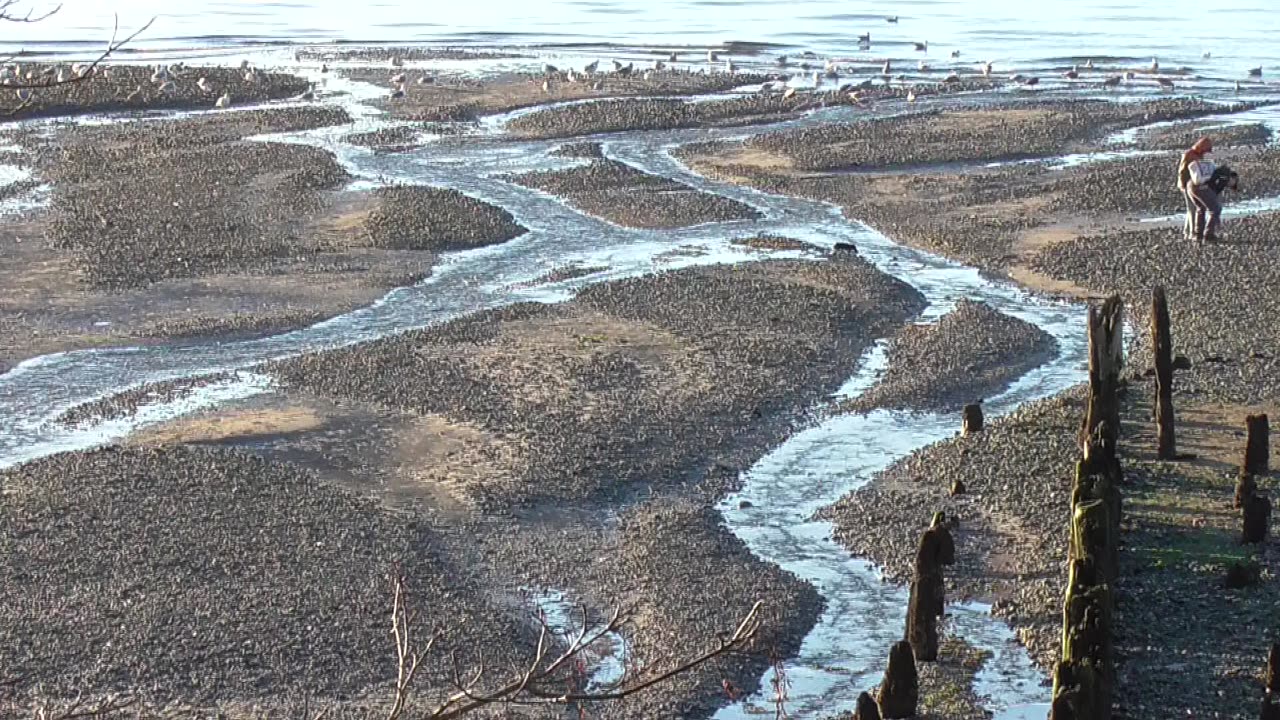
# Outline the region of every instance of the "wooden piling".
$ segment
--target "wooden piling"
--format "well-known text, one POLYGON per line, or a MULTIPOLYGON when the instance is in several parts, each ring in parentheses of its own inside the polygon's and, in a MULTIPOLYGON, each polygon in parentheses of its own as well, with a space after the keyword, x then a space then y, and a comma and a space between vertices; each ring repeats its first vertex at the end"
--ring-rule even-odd
POLYGON ((1246 472, 1256 475, 1269 473, 1269 423, 1268 416, 1264 413, 1246 416, 1247 437, 1244 461, 1243 465, 1246 472))
POLYGON ((1259 544, 1265 542, 1268 533, 1272 504, 1268 498, 1255 494, 1253 494, 1244 502, 1242 512, 1242 541, 1247 544, 1259 544))
POLYGON ((1123 366, 1123 303, 1118 295, 1112 295, 1101 307, 1091 306, 1088 313, 1089 387, 1086 411, 1078 441, 1087 460, 1089 448, 1100 427, 1104 429, 1103 442, 1114 447, 1120 427, 1119 396, 1123 366))
POLYGON ((981 404, 977 403, 964 405, 963 411, 962 430, 963 435, 967 436, 972 433, 981 432, 984 428, 984 417, 981 404))
POLYGON ((1265 691, 1272 696, 1280 694, 1280 642, 1275 642, 1271 645, 1268 657, 1265 691))
POLYGON ((919 699, 919 681, 911 644, 905 641, 899 641, 892 646, 885 673, 878 695, 879 710, 881 717, 890 720, 913 717, 916 713, 919 699))
POLYGON ((1249 498, 1253 496, 1257 490, 1256 482, 1253 476, 1242 469, 1239 474, 1237 480, 1234 497, 1234 508, 1238 509, 1242 509, 1249 498))
POLYGON ((1175 420, 1172 399, 1173 365, 1169 310, 1165 290, 1161 285, 1153 290, 1151 325, 1152 345, 1155 357, 1155 414, 1157 433, 1157 458, 1164 460, 1172 460, 1176 458, 1175 420))
POLYGON ((868 692, 862 692, 857 698, 853 720, 881 720, 881 716, 878 705, 868 692))

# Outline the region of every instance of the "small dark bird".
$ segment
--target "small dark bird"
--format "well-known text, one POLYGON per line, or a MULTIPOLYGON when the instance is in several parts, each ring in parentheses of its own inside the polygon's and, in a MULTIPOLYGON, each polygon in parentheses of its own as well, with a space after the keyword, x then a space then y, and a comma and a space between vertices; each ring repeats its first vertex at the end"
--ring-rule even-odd
POLYGON ((1113 76, 1102 81, 1102 86, 1108 88, 1113 88, 1119 86, 1122 80, 1121 76, 1113 76))
POLYGON ((1039 77, 1030 77, 1025 80, 1024 84, 1028 86, 1036 86, 1039 82, 1039 77))
POLYGON ((741 694, 741 692, 729 679, 725 678, 722 681, 722 687, 728 698, 732 701, 736 701, 741 694))
POLYGON ((898 16, 891 16, 886 18, 887 23, 893 23, 895 24, 899 22, 899 20, 898 16))
POLYGON ((1159 85, 1166 89, 1175 89, 1175 84, 1171 79, 1162 77, 1157 79, 1159 85))
POLYGON ((865 34, 858 36, 858 40, 859 44, 870 44, 871 40, 871 36, 870 33, 865 33, 865 34))
POLYGON ((951 57, 954 58, 959 58, 961 54, 959 50, 953 50, 951 53, 951 57))
POLYGON ((914 50, 924 52, 928 50, 928 44, 927 41, 923 43, 919 42, 914 43, 914 50))
POLYGON ((1262 77, 1262 66, 1257 66, 1259 67, 1251 68, 1248 72, 1250 77, 1262 77))
POLYGON ((1074 65, 1072 69, 1064 73, 1064 77, 1068 79, 1079 79, 1079 74, 1078 70, 1074 65))

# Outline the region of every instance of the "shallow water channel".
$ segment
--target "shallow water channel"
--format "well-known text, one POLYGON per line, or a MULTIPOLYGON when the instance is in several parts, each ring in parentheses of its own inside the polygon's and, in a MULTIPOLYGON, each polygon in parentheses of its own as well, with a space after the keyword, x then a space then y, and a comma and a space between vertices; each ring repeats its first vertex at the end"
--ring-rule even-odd
MULTIPOLYGON (((0 468, 62 450, 85 448, 120 438, 137 427, 270 390, 270 381, 249 369, 262 361, 365 341, 519 301, 560 302, 587 284, 686 266, 814 256, 803 252, 758 252, 731 245, 730 240, 759 233, 790 236, 827 249, 839 242, 855 243, 862 258, 919 289, 930 302, 919 322, 935 322, 961 298, 975 299, 1041 327, 1059 341, 1058 358, 1024 376, 1004 394, 986 401, 987 415, 995 417, 1082 380, 1084 307, 1041 299, 980 275, 976 270, 896 244, 870 227, 846 220, 834 206, 722 184, 696 175, 671 157, 670 149, 683 143, 743 135, 742 129, 620 133, 603 138, 606 156, 757 207, 764 218, 668 230, 628 229, 578 213, 557 198, 502 181, 501 174, 568 166, 581 162, 548 155, 560 142, 517 142, 495 137, 441 140, 413 153, 380 155, 340 142, 342 135, 378 126, 380 120, 364 107, 354 125, 273 138, 328 146, 364 185, 398 182, 449 186, 509 210, 530 232, 500 246, 446 255, 433 276, 416 286, 393 290, 375 304, 298 331, 250 341, 62 353, 26 361, 0 378, 0 468), (64 409, 144 383, 227 370, 239 370, 234 380, 212 384, 181 400, 144 406, 135 417, 68 429, 50 421, 64 409), (608 268, 557 284, 533 282, 551 269, 574 265, 608 268)), ((902 636, 906 590, 880 581, 877 571, 830 540, 830 525, 810 520, 814 512, 868 481, 874 473, 919 447, 950 436, 960 426, 958 417, 876 411, 868 414, 838 415, 794 435, 746 472, 742 490, 720 504, 726 523, 756 554, 816 584, 828 608, 796 657, 786 663, 791 718, 813 718, 851 707, 858 693, 877 684, 890 645, 902 636)), ((998 718, 1044 717, 1049 691, 1008 628, 979 605, 952 605, 948 622, 961 637, 994 653, 979 675, 979 689, 998 718)), ((848 397, 871 387, 884 365, 884 343, 876 344, 838 395, 848 397)), ((746 718, 771 704, 770 677, 761 695, 721 710, 717 718, 746 718)), ((817 115, 799 123, 823 122, 817 115)))

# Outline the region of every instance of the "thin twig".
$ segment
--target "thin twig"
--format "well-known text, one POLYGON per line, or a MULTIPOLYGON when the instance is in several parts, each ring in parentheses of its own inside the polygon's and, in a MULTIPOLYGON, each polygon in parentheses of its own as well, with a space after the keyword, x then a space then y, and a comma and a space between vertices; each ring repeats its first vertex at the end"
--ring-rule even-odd
POLYGON ((116 41, 119 25, 119 19, 117 14, 115 21, 115 28, 107 48, 88 65, 82 65, 81 70, 71 77, 60 80, 56 78, 48 79, 38 82, 24 82, 10 83, 2 87, 14 90, 28 89, 32 90, 52 88, 86 81, 94 77, 94 73, 100 65, 115 52, 135 39, 149 28, 155 22, 156 17, 151 18, 142 26, 122 40, 116 41))

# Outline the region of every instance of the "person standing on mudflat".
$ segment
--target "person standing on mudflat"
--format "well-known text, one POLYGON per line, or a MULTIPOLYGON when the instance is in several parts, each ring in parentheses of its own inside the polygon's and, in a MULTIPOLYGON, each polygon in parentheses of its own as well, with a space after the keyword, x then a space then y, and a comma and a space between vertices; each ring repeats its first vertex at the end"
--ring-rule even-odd
POLYGON ((1204 156, 1212 152, 1212 141, 1204 136, 1182 155, 1178 171, 1178 187, 1184 193, 1188 214, 1184 229, 1187 238, 1202 241, 1214 241, 1220 223, 1221 205, 1217 193, 1209 182, 1215 168, 1204 156))

